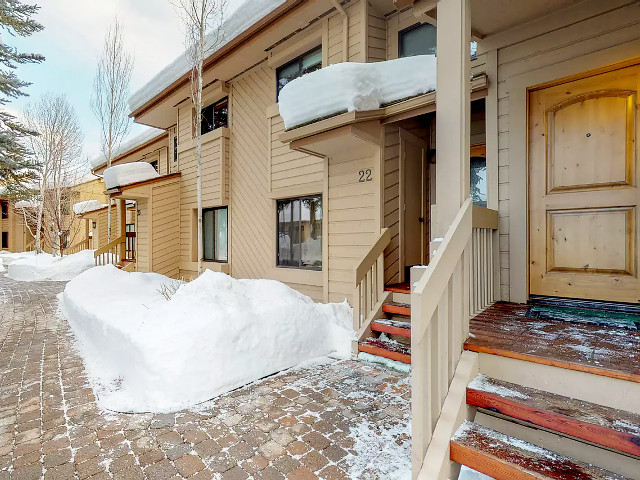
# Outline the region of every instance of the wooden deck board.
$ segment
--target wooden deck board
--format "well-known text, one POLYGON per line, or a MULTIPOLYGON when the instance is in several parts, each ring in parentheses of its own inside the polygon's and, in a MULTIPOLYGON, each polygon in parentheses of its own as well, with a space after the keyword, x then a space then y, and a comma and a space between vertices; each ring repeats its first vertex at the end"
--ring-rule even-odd
POLYGON ((470 337, 465 344, 465 349, 482 353, 487 353, 622 379, 640 383, 640 332, 631 330, 580 323, 530 318, 526 316, 530 306, 517 304, 497 303, 474 318, 470 322, 470 337))

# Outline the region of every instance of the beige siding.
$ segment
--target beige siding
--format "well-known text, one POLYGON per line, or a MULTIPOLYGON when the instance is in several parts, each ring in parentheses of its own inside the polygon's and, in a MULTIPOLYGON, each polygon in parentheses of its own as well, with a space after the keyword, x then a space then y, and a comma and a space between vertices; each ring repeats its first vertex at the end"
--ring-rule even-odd
POLYGON ((274 102, 275 94, 274 70, 268 67, 265 62, 231 82, 230 112, 231 122, 230 154, 231 158, 231 189, 232 193, 230 217, 231 227, 231 259, 233 276, 240 278, 254 278, 267 277, 268 269, 274 265, 275 209, 272 201, 267 197, 268 189, 268 120, 265 115, 266 107, 274 102))
POLYGON ((330 159, 329 164, 328 232, 329 256, 329 301, 342 301, 346 298, 351 301, 354 288, 353 271, 357 263, 370 249, 380 231, 376 213, 378 196, 376 192, 377 182, 358 183, 358 171, 370 168, 377 179, 378 172, 373 157, 352 160, 340 160, 330 159))
POLYGON ((370 62, 382 61, 386 60, 387 50, 387 22, 382 14, 381 15, 369 8, 368 15, 367 38, 367 61, 370 62))
POLYGON ((149 201, 145 199, 137 200, 137 206, 141 213, 137 215, 136 236, 136 270, 140 272, 150 272, 150 227, 149 222, 150 216, 149 201))
MULTIPOLYGON (((345 5, 344 9, 348 17, 348 61, 353 61, 362 62, 366 61, 364 49, 366 44, 365 37, 365 24, 364 20, 365 10, 365 5, 363 0, 357 0, 345 5)), ((344 35, 343 16, 338 13, 334 13, 329 17, 328 26, 328 47, 327 55, 328 65, 332 64, 339 63, 344 61, 344 35)))
MULTIPOLYGON (((640 55, 637 48, 620 47, 620 54, 602 54, 604 50, 617 47, 640 38, 640 12, 636 6, 628 6, 580 21, 573 22, 568 26, 498 50, 498 144, 499 184, 498 189, 500 229, 501 298, 507 301, 511 299, 511 283, 510 234, 517 235, 517 244, 526 245, 526 225, 519 225, 517 231, 512 232, 510 218, 526 219, 526 202, 524 197, 526 190, 526 151, 510 151, 510 146, 514 141, 510 134, 510 125, 516 122, 510 116, 510 86, 514 80, 520 86, 523 75, 530 74, 541 78, 540 71, 544 69, 553 77, 560 78, 603 66, 609 63, 640 55), (518 211, 512 211, 514 192, 518 197, 518 211), (514 170, 518 172, 517 178, 512 178, 514 170), (591 54, 595 55, 592 60, 587 57, 591 54)), ((519 259, 518 276, 526 277, 523 261, 519 259)), ((522 290, 526 284, 526 278, 519 278, 517 283, 522 290)), ((520 116, 526 116, 526 110, 516 112, 520 116)), ((543 82, 555 79, 547 78, 543 82)))
POLYGON ((389 245, 385 251, 385 283, 397 283, 400 279, 399 275, 400 261, 400 237, 399 233, 400 219, 400 201, 399 197, 400 193, 399 134, 399 130, 397 126, 387 126, 385 130, 384 159, 384 203, 383 212, 384 218, 383 222, 384 227, 389 228, 391 235, 391 240, 389 245))
POLYGON ((151 231, 152 259, 152 271, 171 277, 179 277, 179 256, 180 242, 179 238, 180 222, 178 198, 180 198, 180 182, 177 180, 154 186, 152 192, 152 227, 151 231))

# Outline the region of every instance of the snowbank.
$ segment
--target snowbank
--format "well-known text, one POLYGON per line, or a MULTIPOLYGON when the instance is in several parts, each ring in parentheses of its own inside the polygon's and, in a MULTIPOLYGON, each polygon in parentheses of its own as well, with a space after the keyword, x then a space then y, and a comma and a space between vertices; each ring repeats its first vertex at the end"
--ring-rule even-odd
POLYGON ((284 86, 279 96, 279 110, 287 129, 346 111, 364 111, 375 110, 386 104, 436 90, 436 57, 431 55, 422 55, 372 63, 358 63, 348 62, 331 65, 293 80, 284 86))
MULTIPOLYGON (((209 33, 205 39, 205 49, 209 56, 221 49, 250 27, 285 3, 285 0, 245 0, 224 22, 219 32, 209 33)), ((129 101, 130 110, 134 111, 152 99, 189 72, 190 68, 188 52, 184 52, 155 76, 144 86, 132 95, 129 101)))
POLYGON ((95 200, 88 200, 86 201, 79 202, 73 205, 73 210, 76 215, 79 215, 97 210, 107 207, 107 204, 103 204, 95 200))
POLYGON ((103 177, 107 190, 118 187, 135 183, 160 177, 158 173, 150 163, 139 161, 130 163, 118 165, 108 168, 104 172, 103 177))
POLYGON ((207 400, 243 385, 317 357, 335 353, 344 357, 350 356, 352 312, 348 304, 319 304, 279 282, 270 280, 239 280, 208 270, 195 280, 180 286, 169 301, 159 293, 163 286, 176 285, 176 281, 155 273, 127 273, 109 265, 89 270, 67 284, 61 302, 62 310, 77 336, 79 347, 101 406, 118 411, 145 412, 164 412, 175 411, 207 400))
MULTIPOLYGON (((8 264, 8 277, 15 280, 28 282, 37 281, 67 281, 95 265, 93 250, 84 250, 80 252, 62 257, 55 257, 48 253, 34 254, 18 254, 23 256, 11 260, 8 264)), ((7 264, 7 259, 2 255, 3 264, 7 264)))

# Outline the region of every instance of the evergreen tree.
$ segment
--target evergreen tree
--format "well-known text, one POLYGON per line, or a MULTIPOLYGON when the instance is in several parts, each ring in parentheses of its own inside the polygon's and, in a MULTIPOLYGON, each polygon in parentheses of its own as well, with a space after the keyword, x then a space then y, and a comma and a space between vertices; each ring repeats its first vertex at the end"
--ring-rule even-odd
MULTIPOLYGON (((13 99, 28 95, 22 90, 31 83, 19 79, 15 72, 17 65, 31 63, 40 63, 45 59, 42 55, 31 53, 21 53, 14 47, 7 44, 4 39, 0 39, 0 183, 7 189, 9 194, 16 192, 23 182, 32 178, 34 165, 33 160, 23 141, 25 137, 36 134, 20 124, 15 117, 1 108, 13 99)), ((0 0, 0 27, 5 33, 11 36, 29 36, 43 29, 43 26, 31 18, 41 8, 35 5, 27 5, 18 0, 0 0)))

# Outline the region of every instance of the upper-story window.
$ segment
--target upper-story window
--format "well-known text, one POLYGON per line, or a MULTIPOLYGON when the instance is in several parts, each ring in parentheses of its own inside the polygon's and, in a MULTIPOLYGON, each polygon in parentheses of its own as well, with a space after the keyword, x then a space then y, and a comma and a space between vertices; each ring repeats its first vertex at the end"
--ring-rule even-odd
POLYGON ((228 97, 225 98, 202 109, 202 115, 201 134, 205 134, 221 127, 228 127, 228 97))
POLYGON ((436 42, 437 40, 436 27, 430 24, 420 24, 406 29, 399 32, 398 53, 399 58, 420 55, 436 55, 436 42))
POLYGON ((151 162, 150 161, 150 165, 156 170, 157 173, 158 171, 158 160, 156 160, 151 162))
POLYGON ((284 86, 291 81, 305 74, 318 70, 322 67, 322 47, 320 46, 300 56, 288 63, 278 68, 276 72, 277 80, 277 96, 284 86))
POLYGON ((0 205, 1 205, 1 211, 2 219, 7 219, 9 215, 8 202, 4 201, 2 201, 0 205))

